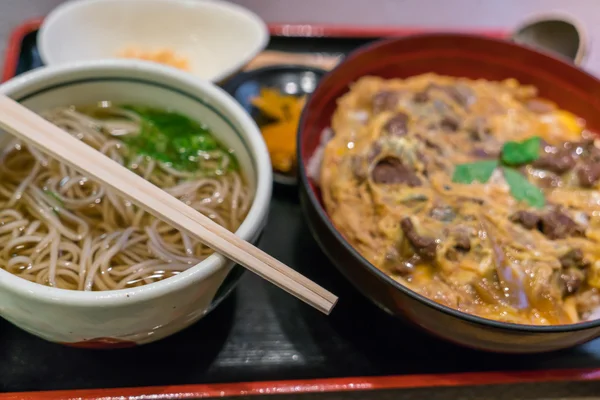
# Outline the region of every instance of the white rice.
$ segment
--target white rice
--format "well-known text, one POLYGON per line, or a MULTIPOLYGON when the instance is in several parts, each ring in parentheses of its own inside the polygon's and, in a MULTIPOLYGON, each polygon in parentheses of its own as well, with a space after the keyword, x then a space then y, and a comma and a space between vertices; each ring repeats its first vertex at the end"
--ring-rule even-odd
POLYGON ((589 321, 600 319, 600 308, 596 308, 587 318, 586 320, 589 321))
POLYGON ((369 112, 365 110, 358 110, 350 113, 350 117, 355 120, 362 123, 362 124, 366 124, 369 118, 369 112))
POLYGON ((329 141, 334 135, 333 130, 328 127, 323 130, 320 138, 320 142, 318 146, 315 150, 313 154, 309 159, 306 165, 307 176, 318 186, 320 185, 320 174, 322 162, 323 160, 325 147, 329 141))

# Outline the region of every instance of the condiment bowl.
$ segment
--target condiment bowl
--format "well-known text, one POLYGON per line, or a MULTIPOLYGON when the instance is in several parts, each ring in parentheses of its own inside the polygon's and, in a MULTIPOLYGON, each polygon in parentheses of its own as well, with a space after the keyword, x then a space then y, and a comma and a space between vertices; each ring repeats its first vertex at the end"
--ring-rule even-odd
MULTIPOLYGON (((105 60, 46 67, 18 76, 0 86, 0 92, 18 101, 34 111, 74 105, 88 105, 103 101, 142 105, 175 111, 206 124, 218 139, 235 151, 242 171, 255 194, 249 213, 236 232, 238 236, 251 242, 256 242, 265 224, 272 190, 272 176, 268 153, 258 127, 246 112, 224 91, 212 84, 172 68, 131 60, 105 60)), ((0 268, 0 316, 28 332, 50 341, 86 347, 119 347, 147 343, 166 337, 194 323, 214 307, 215 295, 234 266, 232 262, 217 254, 212 254, 197 265, 168 279, 134 288, 110 291, 71 291, 45 286, 22 279, 0 268)), ((221 297, 229 291, 239 275, 238 271, 221 290, 221 297)), ((1 133, 0 144, 9 139, 7 134, 1 133)))
POLYGON ((309 225, 321 247, 331 260, 362 293, 387 312, 410 322, 439 337, 465 346, 494 352, 523 353, 545 352, 574 346, 600 336, 600 319, 568 325, 546 326, 520 325, 495 321, 463 313, 435 302, 410 290, 372 265, 355 250, 334 227, 323 206, 318 185, 314 178, 318 176, 319 166, 313 157, 320 147, 323 134, 330 125, 337 99, 349 90, 349 85, 363 76, 370 75, 386 78, 403 78, 430 72, 451 76, 495 80, 514 78, 523 83, 538 86, 540 96, 556 102, 559 106, 584 118, 592 132, 600 129, 600 81, 569 63, 511 42, 461 34, 429 34, 381 41, 361 48, 352 53, 336 68, 324 77, 306 105, 299 128, 298 150, 301 204, 309 225))
MULTIPOLYGON (((328 71, 310 66, 296 65, 273 65, 240 73, 225 83, 223 88, 236 99, 260 126, 270 122, 252 103, 252 99, 259 96, 261 89, 266 88, 275 89, 285 95, 300 97, 310 95, 316 88, 320 80, 328 71)), ((287 174, 276 171, 273 172, 274 181, 279 184, 293 186, 297 184, 296 169, 287 174)))

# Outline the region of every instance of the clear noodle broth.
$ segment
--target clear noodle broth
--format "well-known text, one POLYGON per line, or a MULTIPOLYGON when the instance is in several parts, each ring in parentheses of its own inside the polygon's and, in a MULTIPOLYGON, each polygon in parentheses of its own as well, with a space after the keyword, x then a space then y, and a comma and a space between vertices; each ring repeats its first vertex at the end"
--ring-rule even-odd
MULTIPOLYGON (((175 275, 197 264, 211 254, 212 250, 68 167, 13 139, 0 153, 0 268, 29 281, 62 289, 89 291, 116 290, 149 284, 175 275)), ((208 128, 176 113, 134 106, 117 106, 104 101, 99 106, 59 108, 42 113, 45 118, 179 199, 231 231, 235 231, 244 219, 252 202, 253 194, 243 177, 234 154, 215 139, 208 128)))

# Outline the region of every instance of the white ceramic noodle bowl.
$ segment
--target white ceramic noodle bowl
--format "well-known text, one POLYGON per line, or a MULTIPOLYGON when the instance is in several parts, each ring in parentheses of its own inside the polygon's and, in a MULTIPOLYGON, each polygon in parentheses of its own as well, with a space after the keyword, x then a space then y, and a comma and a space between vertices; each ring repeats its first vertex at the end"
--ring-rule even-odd
POLYGON ((46 66, 68 62, 98 59, 114 58, 125 48, 131 46, 147 51, 167 48, 188 59, 190 64, 190 72, 201 78, 217 82, 238 71, 266 47, 269 37, 266 25, 258 16, 243 7, 223 1, 197 0, 72 0, 63 4, 50 13, 43 23, 38 36, 40 55, 46 66))
MULTIPOLYGON (((20 101, 34 111, 75 104, 88 104, 104 100, 120 103, 139 104, 173 110, 205 123, 211 128, 216 137, 235 151, 245 176, 257 192, 248 215, 236 233, 245 240, 256 241, 265 224, 270 200, 272 180, 268 153, 257 126, 238 104, 220 88, 175 69, 149 63, 126 60, 106 60, 43 68, 20 76, 0 86, 0 92, 20 101)), ((213 254, 201 263, 174 277, 141 287, 114 291, 94 292, 70 291, 48 287, 27 281, 0 269, 0 316, 31 333, 48 340, 63 343, 121 345, 125 342, 141 344, 157 340, 183 329, 203 316, 209 308, 215 294, 233 265, 222 256, 213 254)), ((0 143, 6 143, 7 134, 0 132, 0 143)))

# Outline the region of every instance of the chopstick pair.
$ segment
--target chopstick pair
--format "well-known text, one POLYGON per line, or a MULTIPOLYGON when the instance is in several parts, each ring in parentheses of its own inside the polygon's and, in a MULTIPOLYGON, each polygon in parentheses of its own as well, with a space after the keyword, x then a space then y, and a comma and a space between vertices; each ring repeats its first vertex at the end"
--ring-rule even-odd
POLYGON ((149 213, 196 238, 212 249, 255 273, 324 313, 328 315, 337 301, 337 297, 271 256, 238 237, 233 233, 126 168, 84 143, 8 97, 0 94, 0 127, 48 155, 105 185, 142 208, 149 213))

